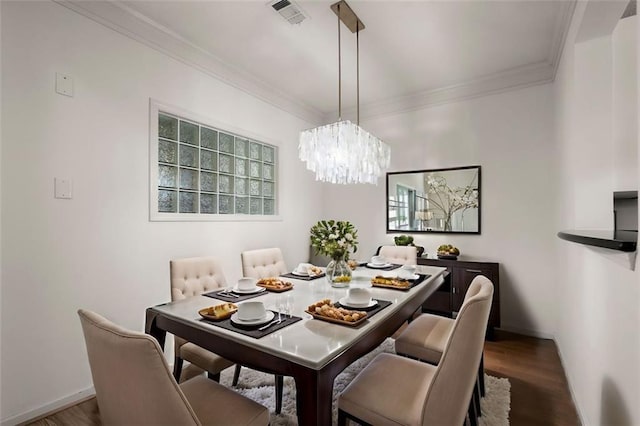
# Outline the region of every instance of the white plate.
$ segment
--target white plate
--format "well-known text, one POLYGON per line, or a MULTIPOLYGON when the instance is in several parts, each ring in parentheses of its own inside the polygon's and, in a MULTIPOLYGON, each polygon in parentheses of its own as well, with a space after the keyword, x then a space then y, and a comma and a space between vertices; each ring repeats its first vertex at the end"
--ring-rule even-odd
POLYGON ((298 276, 304 277, 308 277, 309 275, 309 273, 299 272, 294 270, 293 272, 292 270, 292 274, 298 276))
POLYGON ((235 287, 231 290, 233 293, 242 294, 252 294, 262 292, 267 290, 263 287, 256 286, 252 289, 239 289, 235 287))
POLYGON ((375 268, 380 269, 386 268, 391 266, 393 265, 389 263, 383 264, 379 264, 367 263, 367 266, 371 268, 375 268))
POLYGON ((396 278, 404 280, 415 280, 419 279, 419 275, 418 274, 414 274, 411 278, 406 278, 402 276, 398 275, 394 275, 392 274, 387 277, 389 278, 396 278))
POLYGON ((242 320, 238 318, 238 312, 234 313, 231 317, 231 321, 237 324, 250 326, 253 325, 261 325, 266 323, 274 319, 275 315, 274 311, 267 311, 266 316, 260 319, 250 320, 242 320))
POLYGON ((378 300, 372 299, 369 303, 363 304, 356 304, 347 301, 347 297, 342 297, 338 302, 343 306, 349 308, 353 308, 357 309, 362 308, 369 308, 374 306, 378 304, 378 300))

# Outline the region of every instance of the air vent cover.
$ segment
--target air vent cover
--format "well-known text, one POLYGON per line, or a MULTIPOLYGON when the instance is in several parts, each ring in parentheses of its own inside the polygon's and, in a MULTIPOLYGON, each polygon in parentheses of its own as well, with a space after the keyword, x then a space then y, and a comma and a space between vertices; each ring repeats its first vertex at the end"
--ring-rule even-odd
POLYGON ((299 24, 306 19, 306 16, 299 6, 293 2, 289 0, 275 0, 270 3, 270 6, 282 16, 286 20, 291 24, 299 24))

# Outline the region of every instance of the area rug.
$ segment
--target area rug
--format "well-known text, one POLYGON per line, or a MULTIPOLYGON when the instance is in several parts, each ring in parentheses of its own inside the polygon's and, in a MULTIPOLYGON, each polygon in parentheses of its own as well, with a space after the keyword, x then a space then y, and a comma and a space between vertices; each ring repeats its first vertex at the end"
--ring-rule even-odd
MULTIPOLYGON (((275 401, 274 376, 243 367, 241 371, 239 383, 235 388, 231 386, 234 368, 230 367, 222 372, 220 382, 227 386, 267 407, 271 413, 270 426, 292 426, 297 424, 295 405, 296 390, 294 380, 290 377, 284 377, 284 385, 282 414, 275 414, 275 401)), ((482 401, 482 415, 478 422, 482 426, 505 426, 510 424, 508 418, 510 407, 510 384, 508 379, 485 375, 486 394, 482 401)), ((393 339, 386 339, 380 346, 345 369, 334 381, 333 410, 333 424, 337 424, 337 407, 335 403, 337 396, 376 355, 383 352, 394 353, 393 339)))

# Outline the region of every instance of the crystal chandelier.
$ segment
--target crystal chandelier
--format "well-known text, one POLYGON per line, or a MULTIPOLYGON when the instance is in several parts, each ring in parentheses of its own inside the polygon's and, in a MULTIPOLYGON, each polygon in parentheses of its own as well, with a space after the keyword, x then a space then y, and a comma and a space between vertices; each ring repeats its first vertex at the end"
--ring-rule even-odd
POLYGON ((330 6, 338 17, 338 98, 339 102, 338 115, 338 122, 306 130, 300 133, 299 146, 299 158, 306 163, 308 169, 316 173, 316 180, 339 184, 362 183, 377 184, 377 180, 388 168, 390 161, 390 148, 382 141, 359 126, 359 31, 364 29, 364 25, 344 0, 330 6), (341 82, 340 25, 342 21, 351 31, 356 33, 357 49, 357 124, 350 121, 341 119, 341 82))

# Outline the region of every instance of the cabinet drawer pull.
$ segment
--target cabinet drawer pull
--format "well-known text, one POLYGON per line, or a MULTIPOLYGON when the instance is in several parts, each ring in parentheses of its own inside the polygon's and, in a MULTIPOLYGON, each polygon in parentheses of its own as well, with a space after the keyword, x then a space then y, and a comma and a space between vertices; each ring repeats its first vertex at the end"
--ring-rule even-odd
POLYGON ((480 273, 484 272, 482 270, 472 269, 466 269, 467 272, 476 273, 480 273))

